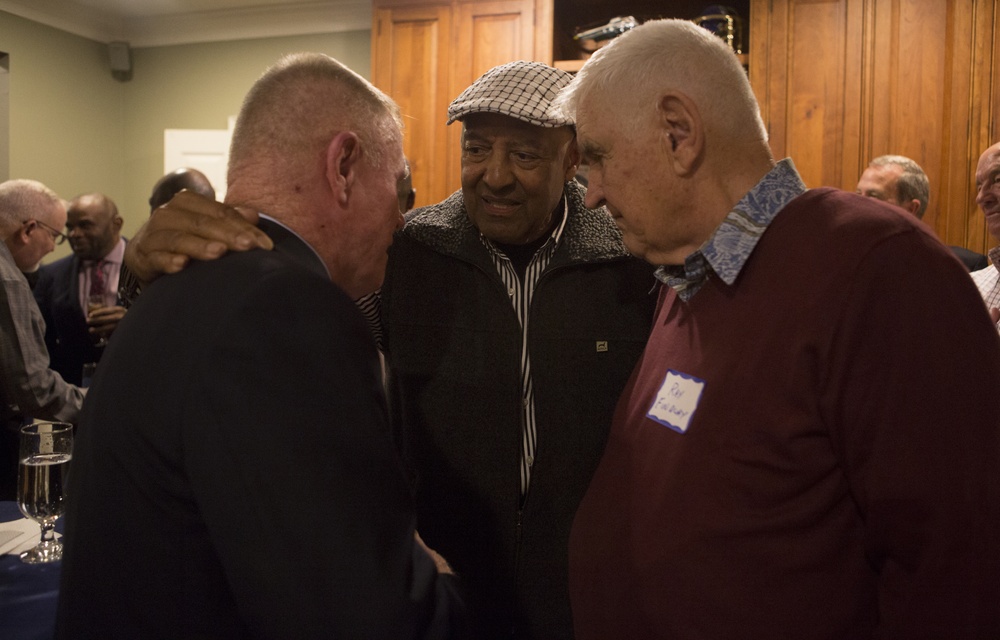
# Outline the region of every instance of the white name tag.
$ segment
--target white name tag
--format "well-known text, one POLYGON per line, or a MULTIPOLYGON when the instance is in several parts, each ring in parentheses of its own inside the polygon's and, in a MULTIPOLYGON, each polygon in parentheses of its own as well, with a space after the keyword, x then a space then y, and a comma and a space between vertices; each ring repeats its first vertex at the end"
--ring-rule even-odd
POLYGON ((705 381, 674 370, 668 370, 664 380, 646 416, 680 433, 685 433, 696 409, 705 386, 705 381))

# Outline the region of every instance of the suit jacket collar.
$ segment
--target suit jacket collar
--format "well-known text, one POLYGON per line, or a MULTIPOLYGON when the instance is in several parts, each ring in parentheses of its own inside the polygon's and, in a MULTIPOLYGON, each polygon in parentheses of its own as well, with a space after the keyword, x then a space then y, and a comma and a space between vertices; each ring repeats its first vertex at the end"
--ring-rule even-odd
POLYGON ((291 229, 279 221, 261 212, 259 220, 258 227, 268 235, 274 243, 274 251, 289 257, 303 267, 320 275, 329 280, 330 275, 325 264, 313 248, 303 239, 291 229))

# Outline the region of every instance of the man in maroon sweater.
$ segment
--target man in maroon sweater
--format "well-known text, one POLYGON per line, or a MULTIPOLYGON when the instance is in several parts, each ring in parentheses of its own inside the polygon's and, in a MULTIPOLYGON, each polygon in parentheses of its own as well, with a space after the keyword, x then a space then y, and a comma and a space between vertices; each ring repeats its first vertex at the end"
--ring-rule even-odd
POLYGON ((683 20, 645 23, 596 53, 559 98, 577 121, 579 143, 590 167, 587 206, 608 205, 630 250, 658 267, 661 300, 648 345, 619 402, 605 454, 576 515, 570 544, 571 592, 577 637, 711 639, 1000 638, 1000 341, 964 268, 921 222, 879 202, 831 189, 806 189, 789 159, 774 163, 753 93, 738 61, 719 39, 683 20))

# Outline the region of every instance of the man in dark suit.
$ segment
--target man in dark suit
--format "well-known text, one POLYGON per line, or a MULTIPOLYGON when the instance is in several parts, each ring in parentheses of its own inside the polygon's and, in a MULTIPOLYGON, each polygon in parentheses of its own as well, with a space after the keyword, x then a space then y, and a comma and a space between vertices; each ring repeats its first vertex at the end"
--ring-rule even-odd
POLYGON ((251 251, 200 264, 146 288, 118 329, 91 388, 75 447, 56 635, 60 638, 146 637, 185 638, 432 638, 453 636, 458 603, 447 565, 415 536, 412 497, 391 441, 375 345, 352 300, 380 286, 392 233, 402 225, 395 187, 404 174, 399 111, 389 98, 335 60, 319 54, 297 54, 273 66, 249 91, 235 127, 230 153, 227 202, 259 211, 266 237, 254 240, 274 251, 251 251))
POLYGON ((33 292, 46 324, 46 345, 50 355, 51 367, 70 383, 80 385, 83 381, 82 371, 85 364, 96 363, 100 358, 107 339, 127 312, 118 302, 117 291, 125 245, 120 233, 123 221, 114 202, 104 194, 92 193, 79 196, 72 200, 67 209, 66 234, 73 249, 73 254, 43 267, 33 292))

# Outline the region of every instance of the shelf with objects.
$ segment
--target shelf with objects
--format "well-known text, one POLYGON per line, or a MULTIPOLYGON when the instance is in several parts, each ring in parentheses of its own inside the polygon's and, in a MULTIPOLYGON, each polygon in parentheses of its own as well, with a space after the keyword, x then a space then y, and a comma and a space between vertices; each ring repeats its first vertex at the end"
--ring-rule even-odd
POLYGON ((604 0, 555 0, 553 7, 553 66, 571 72, 578 71, 594 51, 635 26, 649 20, 663 18, 678 18, 692 20, 724 39, 737 54, 746 69, 749 65, 749 36, 748 31, 750 0, 742 0, 725 4, 710 4, 700 0, 677 0, 670 2, 631 1, 611 2, 604 0))

